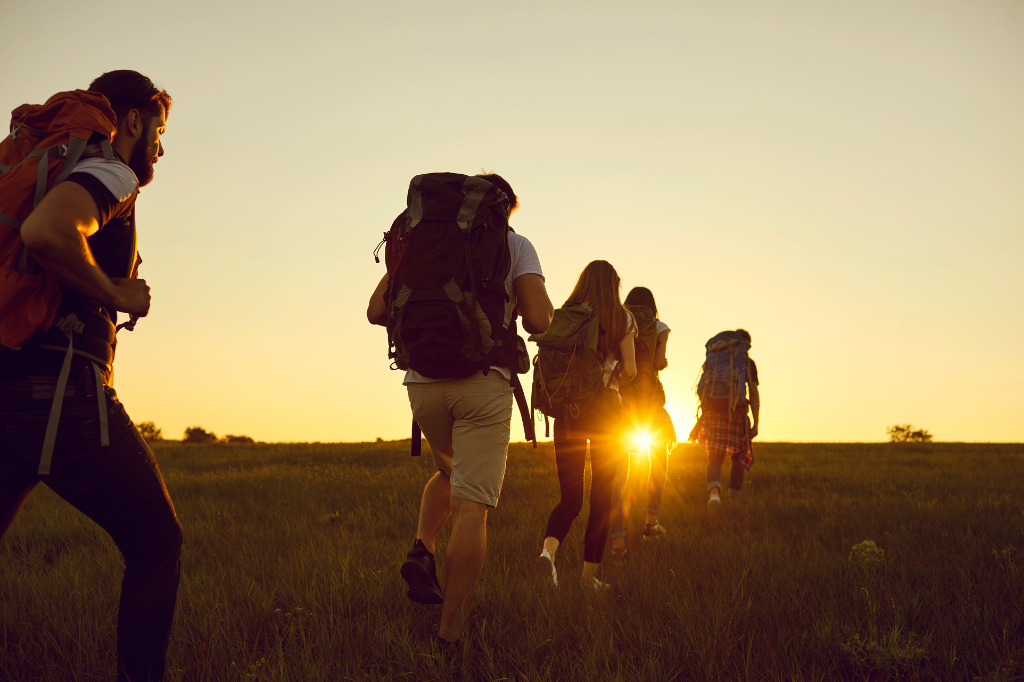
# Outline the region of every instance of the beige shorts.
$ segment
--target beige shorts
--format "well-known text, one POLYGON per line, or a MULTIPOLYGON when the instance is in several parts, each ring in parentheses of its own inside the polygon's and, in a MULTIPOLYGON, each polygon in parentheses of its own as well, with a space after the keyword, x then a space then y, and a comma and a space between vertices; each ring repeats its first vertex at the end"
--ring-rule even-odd
POLYGON ((450 477, 452 497, 478 502, 493 508, 497 503, 504 476, 510 433, 513 397, 511 385, 499 372, 492 369, 486 376, 481 372, 466 378, 424 383, 411 383, 407 385, 412 412, 430 446, 436 467, 450 477))

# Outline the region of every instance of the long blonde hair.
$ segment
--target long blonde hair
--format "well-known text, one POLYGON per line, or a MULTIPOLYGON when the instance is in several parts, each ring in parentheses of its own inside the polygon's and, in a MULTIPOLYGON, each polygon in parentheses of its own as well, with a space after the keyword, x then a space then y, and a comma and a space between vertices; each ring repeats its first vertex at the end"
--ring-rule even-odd
POLYGON ((603 357, 609 357, 617 351, 619 345, 626 336, 628 321, 627 313, 620 300, 621 281, 613 266, 605 260, 594 260, 585 267, 568 299, 566 304, 579 304, 588 303, 597 312, 601 331, 599 342, 599 350, 603 357))

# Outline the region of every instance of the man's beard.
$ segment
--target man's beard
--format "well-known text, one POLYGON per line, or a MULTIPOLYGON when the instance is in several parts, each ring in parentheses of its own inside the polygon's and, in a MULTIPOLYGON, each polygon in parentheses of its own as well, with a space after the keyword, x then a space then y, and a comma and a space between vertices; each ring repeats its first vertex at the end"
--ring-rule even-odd
POLYGON ((137 143, 128 162, 128 166, 135 174, 138 179, 140 188, 146 186, 153 180, 154 174, 154 165, 155 151, 150 146, 147 141, 148 136, 144 135, 137 143))

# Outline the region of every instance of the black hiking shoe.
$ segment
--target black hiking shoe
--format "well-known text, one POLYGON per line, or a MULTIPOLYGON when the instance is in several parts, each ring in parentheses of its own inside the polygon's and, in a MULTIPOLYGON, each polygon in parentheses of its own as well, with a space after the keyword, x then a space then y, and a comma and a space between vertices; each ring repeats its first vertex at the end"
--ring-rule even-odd
POLYGON ((412 601, 425 604, 443 604, 443 594, 437 578, 434 557, 426 548, 421 539, 417 539, 402 565, 400 571, 401 575, 408 585, 407 597, 412 601))

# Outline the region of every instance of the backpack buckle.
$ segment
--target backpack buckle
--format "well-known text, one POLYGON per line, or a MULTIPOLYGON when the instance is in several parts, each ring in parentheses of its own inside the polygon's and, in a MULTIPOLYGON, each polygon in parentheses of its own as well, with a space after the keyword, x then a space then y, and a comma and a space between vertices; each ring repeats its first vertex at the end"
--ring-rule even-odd
POLYGON ((84 334, 85 324, 73 313, 70 314, 55 321, 53 325, 66 334, 75 333, 84 334))
POLYGON ((10 135, 12 139, 17 139, 18 132, 19 132, 22 126, 22 122, 17 122, 12 125, 10 135))
POLYGON ((55 146, 57 151, 57 155, 63 157, 67 156, 68 149, 68 145, 60 144, 55 146))

